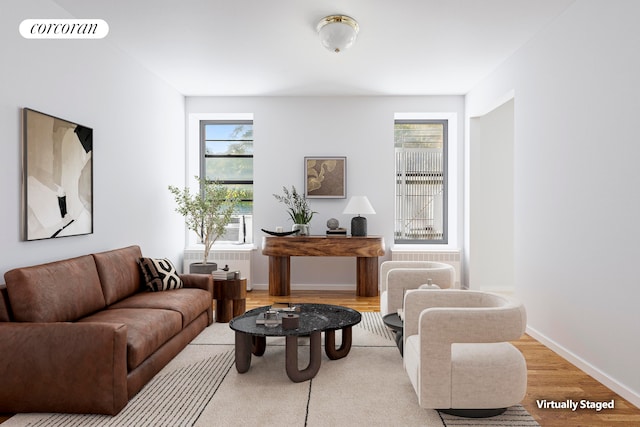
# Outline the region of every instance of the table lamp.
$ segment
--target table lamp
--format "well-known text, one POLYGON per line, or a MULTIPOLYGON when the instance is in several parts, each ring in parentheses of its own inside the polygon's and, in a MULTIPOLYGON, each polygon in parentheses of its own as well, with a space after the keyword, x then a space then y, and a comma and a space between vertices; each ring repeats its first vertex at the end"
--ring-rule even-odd
POLYGON ((357 214, 358 216, 352 218, 351 223, 351 236, 367 236, 367 221, 365 217, 359 216, 362 214, 375 214, 375 211, 366 196, 352 196, 349 201, 343 212, 345 214, 357 214))

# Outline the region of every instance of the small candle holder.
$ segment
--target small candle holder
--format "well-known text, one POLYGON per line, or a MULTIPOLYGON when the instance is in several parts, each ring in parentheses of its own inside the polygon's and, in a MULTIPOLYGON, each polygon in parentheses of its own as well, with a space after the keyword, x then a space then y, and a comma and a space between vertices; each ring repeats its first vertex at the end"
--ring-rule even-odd
POLYGON ((274 310, 269 310, 265 312, 264 319, 264 326, 270 328, 276 327, 280 324, 279 319, 279 315, 278 311, 274 310))
POLYGON ((298 314, 290 313, 285 313, 282 317, 282 325, 283 329, 287 330, 296 329, 299 327, 299 316, 298 314))

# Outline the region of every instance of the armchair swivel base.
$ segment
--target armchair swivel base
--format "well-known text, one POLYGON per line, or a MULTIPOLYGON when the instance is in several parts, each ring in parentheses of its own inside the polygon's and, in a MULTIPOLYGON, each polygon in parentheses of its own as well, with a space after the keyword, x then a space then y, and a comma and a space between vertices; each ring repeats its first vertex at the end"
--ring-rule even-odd
POLYGON ((438 411, 447 414, 460 417, 471 418, 484 418, 496 416, 501 414, 505 412, 508 408, 497 408, 495 409, 438 409, 438 411))

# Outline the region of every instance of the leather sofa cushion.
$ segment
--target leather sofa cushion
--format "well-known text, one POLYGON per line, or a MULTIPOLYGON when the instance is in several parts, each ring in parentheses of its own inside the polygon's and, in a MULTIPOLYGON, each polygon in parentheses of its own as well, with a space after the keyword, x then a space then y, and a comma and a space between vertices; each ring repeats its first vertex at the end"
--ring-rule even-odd
POLYGON ((127 247, 93 254, 103 291, 106 304, 110 305, 140 291, 141 287, 141 276, 137 261, 142 256, 139 245, 127 247))
POLYGON ((127 368, 129 372, 137 367, 160 347, 181 331, 181 325, 182 321, 180 313, 170 310, 138 308, 125 308, 104 310, 82 319, 78 322, 95 322, 124 324, 127 328, 127 368))
POLYGON ((33 266, 14 269, 5 273, 5 278, 9 300, 13 313, 15 321, 24 322, 57 322, 74 321, 93 312, 103 309, 106 305, 94 259, 90 254, 80 257, 33 266))
POLYGON ((109 309, 138 308, 144 308, 165 309, 177 312, 182 316, 182 328, 186 327, 203 312, 206 312, 211 305, 212 301, 210 293, 204 290, 195 288, 183 288, 159 292, 142 292, 125 299, 109 307, 109 309))

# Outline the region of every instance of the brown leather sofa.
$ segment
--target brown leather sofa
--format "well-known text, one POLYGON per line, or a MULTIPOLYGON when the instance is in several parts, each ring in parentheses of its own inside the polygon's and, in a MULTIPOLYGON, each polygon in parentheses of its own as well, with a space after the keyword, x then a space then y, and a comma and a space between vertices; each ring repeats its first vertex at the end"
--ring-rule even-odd
POLYGON ((47 412, 117 414, 139 390, 213 320, 212 304, 213 280, 209 275, 181 275, 183 288, 157 292, 146 292, 137 261, 142 255, 138 245, 35 266, 13 269, 5 274, 6 285, 0 285, 0 413, 47 412))

